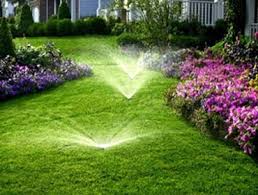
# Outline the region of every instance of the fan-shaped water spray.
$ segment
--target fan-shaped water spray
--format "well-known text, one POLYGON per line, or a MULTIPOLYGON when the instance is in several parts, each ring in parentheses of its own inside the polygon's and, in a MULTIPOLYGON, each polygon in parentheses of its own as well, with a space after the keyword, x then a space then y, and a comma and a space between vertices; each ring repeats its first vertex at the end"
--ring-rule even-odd
POLYGON ((99 67, 98 72, 101 78, 108 84, 120 92, 124 96, 128 99, 131 99, 144 85, 144 84, 154 76, 153 72, 144 69, 144 66, 139 54, 137 55, 127 55, 121 52, 113 52, 112 48, 107 48, 108 54, 110 59, 112 59, 112 64, 107 65, 103 64, 103 66, 99 67))

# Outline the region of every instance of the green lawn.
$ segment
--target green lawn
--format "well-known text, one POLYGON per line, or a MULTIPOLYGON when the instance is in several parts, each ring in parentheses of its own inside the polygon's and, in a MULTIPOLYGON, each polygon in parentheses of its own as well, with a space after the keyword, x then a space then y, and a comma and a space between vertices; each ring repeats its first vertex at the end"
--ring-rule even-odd
MULTIPOLYGON (((115 60, 119 57, 114 37, 68 37, 66 38, 50 38, 64 53, 78 62, 90 64, 94 71, 94 77, 68 82, 61 86, 44 92, 14 99, 0 104, 0 194, 39 194, 43 193, 60 194, 132 194, 182 194, 186 193, 195 194, 258 194, 258 166, 252 159, 235 148, 223 142, 206 137, 197 130, 178 117, 164 103, 164 93, 172 84, 176 86, 177 80, 164 78, 160 73, 147 72, 146 82, 130 101, 107 82, 111 77, 121 83, 128 83, 126 76, 115 64, 115 60), (89 136, 100 143, 105 143, 111 140, 119 141, 125 139, 138 138, 105 150, 87 146, 86 141, 89 136)), ((17 46, 29 41, 34 45, 40 45, 48 40, 44 38, 34 38, 28 40, 20 39, 16 40, 17 46)), ((140 75, 138 81, 146 77, 140 75)))

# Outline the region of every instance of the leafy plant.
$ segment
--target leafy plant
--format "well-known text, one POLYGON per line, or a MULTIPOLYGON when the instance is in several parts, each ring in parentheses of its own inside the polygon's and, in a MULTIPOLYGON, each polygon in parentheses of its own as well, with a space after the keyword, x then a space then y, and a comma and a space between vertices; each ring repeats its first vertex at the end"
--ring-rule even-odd
POLYGON ((1 20, 0 18, 0 58, 3 58, 7 56, 8 55, 15 56, 15 47, 12 39, 12 35, 10 31, 9 26, 8 26, 6 18, 2 18, 1 20))
POLYGON ((24 4, 21 9, 21 11, 19 21, 17 27, 18 25, 18 31, 21 35, 26 34, 27 34, 28 28, 34 23, 31 10, 29 5, 28 4, 24 4))
POLYGON ((72 35, 74 31, 73 29, 74 29, 73 23, 72 23, 70 19, 62 19, 64 20, 60 20, 59 19, 57 28, 58 34, 59 36, 63 36, 72 35))
POLYGON ((58 14, 57 18, 60 20, 65 19, 71 19, 71 15, 69 7, 66 0, 64 0, 60 3, 62 4, 60 5, 58 10, 58 14))

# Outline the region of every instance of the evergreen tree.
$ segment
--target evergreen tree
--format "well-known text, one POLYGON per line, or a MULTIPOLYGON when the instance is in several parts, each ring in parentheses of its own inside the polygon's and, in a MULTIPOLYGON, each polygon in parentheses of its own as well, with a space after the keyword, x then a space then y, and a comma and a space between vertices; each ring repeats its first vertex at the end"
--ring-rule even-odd
POLYGON ((32 12, 28 4, 24 4, 21 9, 21 10, 18 22, 18 32, 22 34, 26 34, 29 27, 34 23, 32 15, 32 12))
POLYGON ((63 0, 58 10, 58 18, 59 20, 66 19, 71 19, 70 9, 69 8, 66 0, 63 0))
POLYGON ((14 56, 15 56, 15 47, 12 39, 12 35, 9 28, 6 18, 2 18, 0 24, 0 58, 3 58, 7 56, 7 55, 14 56))

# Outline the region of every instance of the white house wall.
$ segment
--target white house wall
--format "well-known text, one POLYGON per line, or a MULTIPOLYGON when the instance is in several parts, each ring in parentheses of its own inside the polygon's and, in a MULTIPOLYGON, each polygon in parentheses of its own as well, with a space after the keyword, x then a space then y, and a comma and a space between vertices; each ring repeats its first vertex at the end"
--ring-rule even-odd
POLYGON ((255 0, 246 0, 246 24, 245 33, 246 35, 250 35, 250 25, 254 23, 255 19, 255 0))

